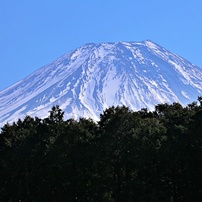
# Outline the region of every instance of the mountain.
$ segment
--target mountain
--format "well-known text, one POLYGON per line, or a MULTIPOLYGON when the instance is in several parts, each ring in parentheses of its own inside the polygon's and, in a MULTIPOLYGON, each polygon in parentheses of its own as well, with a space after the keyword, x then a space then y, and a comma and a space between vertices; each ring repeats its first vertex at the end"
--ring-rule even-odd
POLYGON ((96 120, 99 120, 99 115, 105 109, 111 106, 124 105, 128 106, 131 110, 139 110, 144 107, 153 110, 155 105, 162 103, 168 103, 179 102, 184 105, 196 100, 202 93, 202 70, 181 57, 150 41, 147 40, 142 42, 128 42, 106 43, 96 44, 92 43, 84 45, 73 51, 69 52, 50 64, 41 68, 27 77, 8 88, 0 92, 0 125, 9 122, 15 121, 19 118, 23 118, 25 115, 36 116, 43 118, 47 116, 48 112, 53 105, 59 105, 65 112, 66 118, 90 117, 96 120))

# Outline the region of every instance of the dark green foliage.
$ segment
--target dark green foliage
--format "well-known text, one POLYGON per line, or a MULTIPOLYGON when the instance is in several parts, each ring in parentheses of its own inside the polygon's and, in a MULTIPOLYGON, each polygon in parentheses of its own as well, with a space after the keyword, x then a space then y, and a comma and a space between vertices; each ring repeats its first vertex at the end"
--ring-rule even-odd
POLYGON ((57 106, 53 106, 48 117, 44 119, 34 118, 28 116, 12 124, 7 124, 2 127, 0 138, 0 201, 5 202, 10 201, 35 202, 46 201, 53 202, 58 201, 99 202, 151 202, 202 201, 202 98, 198 97, 198 103, 194 102, 184 107, 178 103, 157 105, 154 112, 149 112, 146 108, 134 113, 126 107, 111 107, 105 110, 100 116, 100 120, 97 124, 93 120, 82 118, 78 121, 71 119, 63 120, 64 112, 57 106))

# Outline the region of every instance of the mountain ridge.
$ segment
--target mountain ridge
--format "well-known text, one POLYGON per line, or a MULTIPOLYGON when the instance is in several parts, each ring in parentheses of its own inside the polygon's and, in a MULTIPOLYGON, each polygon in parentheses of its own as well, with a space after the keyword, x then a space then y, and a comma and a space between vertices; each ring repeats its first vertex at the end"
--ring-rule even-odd
POLYGON ((105 109, 113 105, 124 105, 133 110, 138 110, 142 108, 147 108, 151 111, 156 104, 165 103, 179 102, 184 105, 196 100, 202 93, 202 70, 183 58, 169 51, 157 44, 149 40, 139 42, 121 42, 99 43, 100 44, 90 43, 86 44, 78 48, 63 55, 49 64, 42 67, 15 84, 0 92, 0 125, 6 122, 10 122, 28 115, 32 116, 45 117, 53 105, 59 105, 66 113, 66 118, 90 117, 96 120, 99 120, 99 114, 105 109))

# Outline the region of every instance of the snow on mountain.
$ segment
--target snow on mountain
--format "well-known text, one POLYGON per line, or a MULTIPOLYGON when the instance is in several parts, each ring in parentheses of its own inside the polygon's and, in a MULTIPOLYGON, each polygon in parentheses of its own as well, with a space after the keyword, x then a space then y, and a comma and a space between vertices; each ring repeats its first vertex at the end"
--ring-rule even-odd
POLYGON ((50 64, 45 66, 8 88, 0 92, 0 126, 7 122, 12 122, 25 117, 25 115, 36 116, 43 118, 47 116, 48 112, 53 105, 59 105, 65 112, 65 118, 69 118, 90 117, 98 121, 100 113, 105 109, 111 106, 124 105, 128 106, 131 110, 139 110, 144 107, 153 110, 155 105, 162 103, 166 103, 179 102, 184 105, 196 100, 202 93, 202 70, 184 59, 176 55, 149 40, 141 42, 119 42, 115 43, 87 44, 79 48, 64 55, 50 64))

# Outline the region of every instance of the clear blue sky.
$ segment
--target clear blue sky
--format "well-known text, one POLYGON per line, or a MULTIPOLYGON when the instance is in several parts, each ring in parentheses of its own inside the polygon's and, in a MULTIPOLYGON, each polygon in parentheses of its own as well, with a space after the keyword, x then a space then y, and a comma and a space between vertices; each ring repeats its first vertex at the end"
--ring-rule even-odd
POLYGON ((104 42, 129 41, 140 41, 149 39, 156 43, 181 56, 200 67, 202 67, 202 0, 32 0, 1 0, 0 5, 0 89, 1 91, 43 66, 51 62, 63 54, 89 42, 99 43, 104 42))

